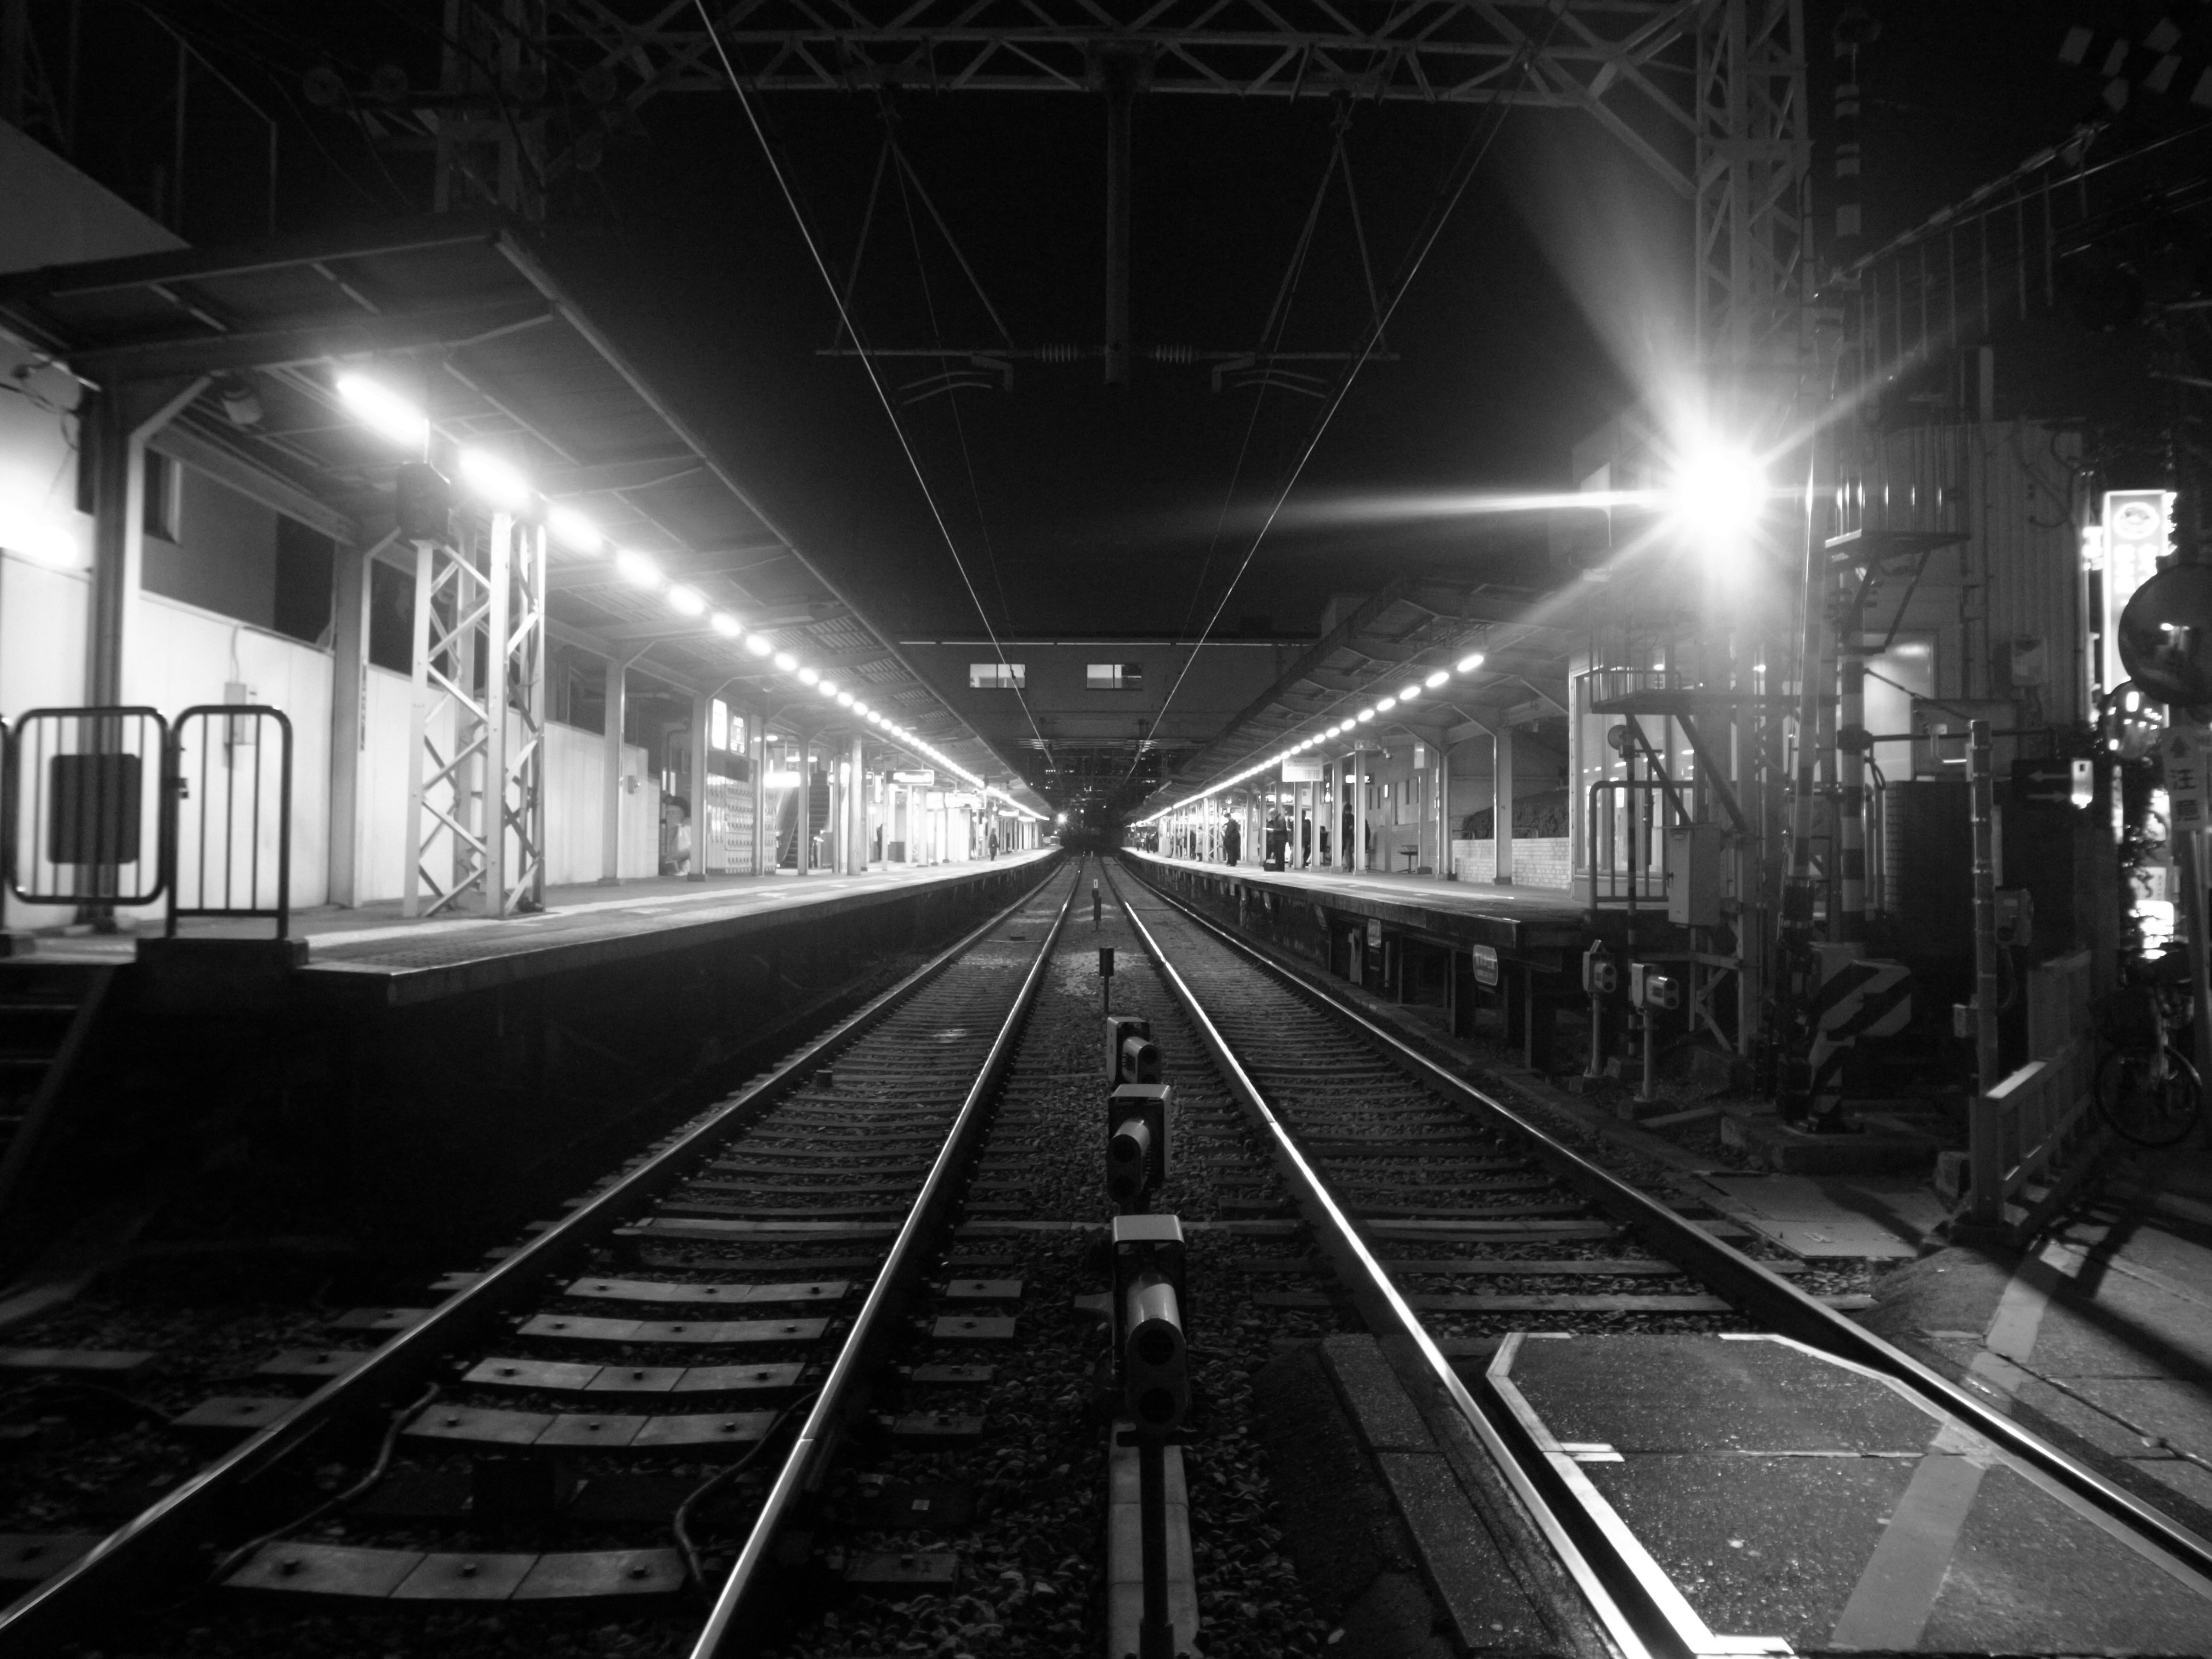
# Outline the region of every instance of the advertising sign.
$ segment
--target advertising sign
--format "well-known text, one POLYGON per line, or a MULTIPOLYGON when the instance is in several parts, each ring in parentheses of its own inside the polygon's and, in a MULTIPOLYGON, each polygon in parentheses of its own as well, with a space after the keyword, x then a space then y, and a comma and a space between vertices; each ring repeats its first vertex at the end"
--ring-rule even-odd
POLYGON ((1322 779, 1322 763, 1319 759, 1299 757, 1281 762, 1281 781, 1287 783, 1317 782, 1322 779))

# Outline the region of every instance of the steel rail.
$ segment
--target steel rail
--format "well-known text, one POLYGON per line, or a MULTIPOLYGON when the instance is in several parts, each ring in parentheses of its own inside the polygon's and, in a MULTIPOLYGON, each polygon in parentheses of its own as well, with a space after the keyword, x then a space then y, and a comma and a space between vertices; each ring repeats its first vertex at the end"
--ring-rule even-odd
POLYGON ((1194 1025, 1229 1087, 1267 1136, 1272 1158, 1367 1325, 1379 1334, 1401 1334, 1411 1342, 1434 1384, 1449 1398, 1497 1474, 1525 1510, 1527 1519, 1582 1597, 1591 1620, 1626 1659, 1674 1651, 1664 1620, 1636 1617, 1625 1607, 1436 1345, 1350 1217, 1310 1163, 1146 923, 1123 896, 1109 865, 1105 879, 1157 971, 1194 1025))
POLYGON ((369 1354, 360 1365, 323 1385, 286 1416, 253 1435, 109 1535, 84 1557, 0 1611, 0 1649, 11 1656, 40 1652, 171 1587, 198 1547, 213 1538, 250 1534, 252 1482, 341 1418, 390 1404, 420 1388, 451 1351, 477 1338, 513 1306, 540 1293, 545 1281, 576 1272, 586 1252, 684 1180, 695 1162, 735 1131, 759 1119, 776 1100, 908 1000, 1027 904, 1065 866, 1056 859, 1016 900, 714 1109, 669 1146, 369 1354))
POLYGON ((1504 1102, 1459 1077, 1301 971, 1274 961, 1182 900, 1135 875, 1145 888, 1267 975, 1358 1032, 1403 1070, 1507 1129, 1553 1172, 1744 1312, 1783 1334, 1887 1378, 1940 1412, 1950 1415, 2199 1577, 2212 1581, 2212 1542, 2148 1503, 2119 1487, 1934 1370, 1556 1139, 1504 1102))
POLYGON ((920 1192, 902 1224, 791 1449, 787 1455, 692 1650, 693 1659, 717 1659, 727 1644, 758 1633, 741 1628, 740 1616, 758 1603, 776 1571, 774 1543, 805 1497, 817 1486, 845 1431, 866 1406, 867 1390, 945 1223, 983 1139, 988 1110, 1080 889, 1080 879, 1071 882, 1068 895, 1032 963, 920 1192))

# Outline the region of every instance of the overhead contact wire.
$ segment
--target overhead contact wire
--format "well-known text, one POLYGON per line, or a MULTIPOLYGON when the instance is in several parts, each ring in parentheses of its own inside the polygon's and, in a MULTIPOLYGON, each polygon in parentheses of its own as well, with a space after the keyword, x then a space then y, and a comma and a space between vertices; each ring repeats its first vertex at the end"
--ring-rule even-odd
MULTIPOLYGON (((860 348, 860 359, 928 507, 933 523, 953 562, 1002 668, 1012 669, 918 458, 817 241, 810 224, 730 57, 704 0, 694 0, 696 7, 746 119, 798 228, 814 266, 837 310, 841 325, 860 348)), ((1022 708, 1041 744, 1044 739, 1024 699, 1022 708)))
MULTIPOLYGON (((1154 723, 1157 731, 1204 644, 1207 641, 1358 376, 1385 334, 1395 313, 1479 170, 1512 106, 1501 102, 1496 106, 1487 130, 1477 135, 1454 183, 1415 246, 1388 302, 1366 331, 1358 354, 1347 367, 1228 586, 1171 685, 1154 723)), ((1515 70, 1527 76, 1535 55, 1547 46, 1560 21, 1556 15, 1541 40, 1525 40, 1504 79, 1510 79, 1515 70)))

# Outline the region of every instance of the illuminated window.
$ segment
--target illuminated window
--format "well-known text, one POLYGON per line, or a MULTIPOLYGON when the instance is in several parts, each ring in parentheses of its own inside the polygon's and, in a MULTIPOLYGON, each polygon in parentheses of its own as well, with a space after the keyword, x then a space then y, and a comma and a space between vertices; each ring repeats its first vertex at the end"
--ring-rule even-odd
POLYGON ((1142 665, 1134 663, 1092 663, 1086 666, 1086 689, 1103 690, 1140 690, 1142 686, 1142 665))
POLYGON ((1006 689, 1018 690, 1025 687, 1025 665, 1016 663, 971 663, 969 668, 969 682, 971 689, 1006 689))

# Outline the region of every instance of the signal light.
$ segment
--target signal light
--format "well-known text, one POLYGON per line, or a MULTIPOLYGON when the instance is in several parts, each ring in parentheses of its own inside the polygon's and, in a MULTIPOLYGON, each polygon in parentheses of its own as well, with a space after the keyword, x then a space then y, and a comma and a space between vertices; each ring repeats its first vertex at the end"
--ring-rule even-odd
POLYGON ((1146 1270, 1129 1289, 1125 1302, 1124 1376, 1126 1401, 1133 1424, 1140 1434, 1164 1436, 1178 1428, 1188 1413, 1191 1399, 1188 1353, 1176 1289, 1157 1268, 1146 1270))
POLYGON ((1174 1104, 1173 1086, 1161 1083, 1117 1084, 1109 1099, 1107 1115, 1106 1179, 1109 1196, 1121 1213, 1140 1213, 1170 1176, 1174 1104))
POLYGON ((1670 1011, 1680 1007, 1681 988, 1680 980, 1658 971, 1656 963, 1632 963, 1630 997, 1632 1006, 1647 1011, 1670 1011))
POLYGON ((1593 944, 1583 955, 1583 990, 1595 995, 1611 995, 1619 989, 1618 965, 1601 941, 1593 944))
MULTIPOLYGON (((1150 1043, 1150 1021, 1133 1016, 1108 1014, 1105 1018, 1105 1076, 1109 1087, 1121 1083, 1158 1082, 1158 1052, 1150 1043), (1124 1043, 1133 1040, 1152 1049, 1154 1065, 1153 1075, 1147 1077, 1132 1074, 1125 1070, 1124 1043)), ((1060 821, 1065 822, 1066 815, 1062 813, 1060 821)))

